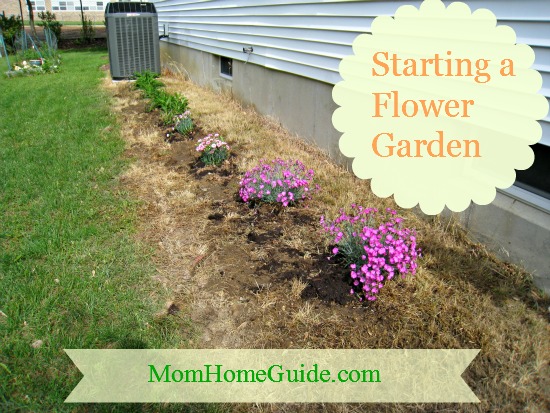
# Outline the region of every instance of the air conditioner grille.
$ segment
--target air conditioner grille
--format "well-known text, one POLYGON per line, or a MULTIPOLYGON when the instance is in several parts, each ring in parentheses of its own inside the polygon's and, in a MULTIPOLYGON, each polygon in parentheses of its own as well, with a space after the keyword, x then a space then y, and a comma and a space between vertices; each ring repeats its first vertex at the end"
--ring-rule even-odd
MULTIPOLYGON (((129 78, 136 72, 147 70, 160 73, 160 66, 158 24, 158 17, 156 13, 124 13, 119 12, 113 13, 106 13, 109 53, 112 78, 129 78)), ((118 10, 125 10, 124 3, 109 3, 117 4, 118 10)), ((113 6, 106 9, 112 10, 113 6)))

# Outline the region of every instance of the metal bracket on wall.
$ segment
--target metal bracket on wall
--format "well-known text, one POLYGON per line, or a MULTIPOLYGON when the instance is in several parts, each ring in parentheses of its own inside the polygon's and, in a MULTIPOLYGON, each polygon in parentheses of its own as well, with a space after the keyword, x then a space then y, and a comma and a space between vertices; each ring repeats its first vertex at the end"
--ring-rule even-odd
POLYGON ((159 41, 160 39, 169 38, 169 34, 166 34, 167 30, 167 24, 163 24, 163 34, 161 35, 159 35, 159 41))
POLYGON ((251 46, 247 47, 243 47, 243 53, 244 53, 248 55, 245 64, 247 64, 249 60, 251 55, 253 52, 253 47, 251 46))

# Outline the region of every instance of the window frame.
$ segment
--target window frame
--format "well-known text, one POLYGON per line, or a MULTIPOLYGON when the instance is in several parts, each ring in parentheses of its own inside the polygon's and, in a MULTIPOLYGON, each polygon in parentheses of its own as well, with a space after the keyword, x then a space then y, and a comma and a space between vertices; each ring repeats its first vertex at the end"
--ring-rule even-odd
POLYGON ((233 59, 225 56, 219 56, 219 74, 220 76, 229 80, 232 80, 233 76, 233 59), (229 73, 224 73, 223 68, 224 70, 224 61, 227 62, 227 66, 229 67, 229 73))

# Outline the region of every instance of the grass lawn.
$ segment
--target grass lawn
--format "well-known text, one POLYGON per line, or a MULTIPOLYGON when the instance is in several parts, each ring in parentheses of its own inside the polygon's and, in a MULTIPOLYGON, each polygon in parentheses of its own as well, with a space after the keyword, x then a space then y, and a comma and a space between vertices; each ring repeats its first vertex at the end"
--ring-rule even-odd
POLYGON ((82 377, 62 349, 69 348, 174 348, 183 346, 188 334, 183 330, 189 328, 187 321, 178 316, 162 317, 155 316, 165 303, 165 291, 151 279, 155 271, 148 257, 149 251, 133 240, 137 204, 120 190, 117 177, 126 165, 121 156, 124 146, 116 120, 109 110, 109 99, 99 86, 103 74, 98 67, 106 62, 106 49, 64 53, 61 74, 0 80, 0 411, 75 411, 75 405, 63 405, 63 401, 82 377))

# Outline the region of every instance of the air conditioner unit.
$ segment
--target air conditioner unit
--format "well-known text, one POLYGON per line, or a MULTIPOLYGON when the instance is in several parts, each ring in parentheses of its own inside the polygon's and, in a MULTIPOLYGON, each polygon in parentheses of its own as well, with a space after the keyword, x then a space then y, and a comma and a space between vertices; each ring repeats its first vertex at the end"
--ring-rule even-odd
POLYGON ((134 73, 148 70, 160 74, 160 56, 159 45, 158 16, 154 4, 139 2, 112 2, 107 4, 105 11, 105 18, 111 75, 113 79, 126 79, 132 77, 134 73))

